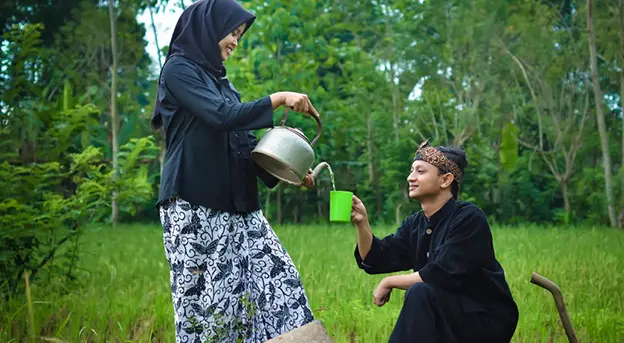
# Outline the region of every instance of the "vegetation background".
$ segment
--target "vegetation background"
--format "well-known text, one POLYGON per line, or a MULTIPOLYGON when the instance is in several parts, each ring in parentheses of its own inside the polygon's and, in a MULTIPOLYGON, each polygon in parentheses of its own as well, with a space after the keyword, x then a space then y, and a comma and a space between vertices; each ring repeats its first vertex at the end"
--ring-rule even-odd
MULTIPOLYGON (((469 165, 460 198, 476 203, 487 213, 493 226, 496 248, 522 312, 515 342, 566 341, 550 294, 527 283, 533 270, 557 282, 562 288, 580 339, 589 342, 624 342, 624 319, 622 231, 624 195, 624 0, 602 1, 547 0, 473 1, 382 0, 370 1, 282 0, 269 2, 252 0, 240 2, 259 17, 228 63, 228 76, 248 101, 283 89, 307 93, 322 117, 323 133, 315 148, 317 162, 328 161, 335 174, 337 189, 354 191, 366 204, 377 235, 391 233, 405 216, 420 208, 407 198, 406 179, 415 147, 428 137, 434 145, 457 145, 467 150, 469 165)), ((125 342, 170 342, 174 331, 167 270, 155 204, 164 149, 162 132, 150 130, 149 122, 155 98, 156 81, 172 32, 158 30, 153 16, 166 16, 172 28, 180 12, 191 0, 19 0, 0 3, 0 300, 0 341, 125 342), (155 59, 148 52, 147 33, 154 38, 155 59)), ((328 224, 329 174, 322 171, 314 190, 282 185, 272 190, 260 187, 264 211, 300 268, 315 311, 337 342, 382 342, 387 338, 401 303, 400 292, 382 309, 374 307, 369 296, 380 278, 364 275, 353 262, 354 234, 351 227, 328 224)), ((290 115, 286 125, 302 128, 309 137, 315 134, 315 121, 300 115, 290 115)))

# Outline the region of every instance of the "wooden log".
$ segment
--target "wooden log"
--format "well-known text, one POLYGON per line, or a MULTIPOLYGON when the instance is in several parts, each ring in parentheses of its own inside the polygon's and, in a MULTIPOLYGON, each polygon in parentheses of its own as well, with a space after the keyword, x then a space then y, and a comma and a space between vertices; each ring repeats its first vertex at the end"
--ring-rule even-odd
POLYGON ((552 281, 534 272, 533 271, 530 282, 547 290, 551 293, 554 299, 555 303, 557 309, 566 334, 570 343, 577 343, 579 342, 571 320, 568 314, 563 297, 562 293, 559 287, 552 281))
POLYGON ((320 321, 317 320, 276 337, 264 343, 334 343, 320 321))

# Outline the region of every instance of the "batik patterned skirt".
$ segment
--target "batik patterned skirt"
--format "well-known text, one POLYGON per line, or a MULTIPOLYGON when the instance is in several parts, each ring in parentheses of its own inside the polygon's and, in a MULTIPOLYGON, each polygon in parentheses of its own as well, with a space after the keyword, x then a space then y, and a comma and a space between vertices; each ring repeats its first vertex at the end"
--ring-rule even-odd
POLYGON ((297 269, 271 227, 260 211, 244 214, 236 214, 213 210, 200 206, 193 206, 184 200, 176 198, 160 206, 160 217, 163 228, 165 253, 170 267, 170 277, 175 321, 176 343, 237 342, 260 343, 310 322, 314 320, 312 312, 297 269))

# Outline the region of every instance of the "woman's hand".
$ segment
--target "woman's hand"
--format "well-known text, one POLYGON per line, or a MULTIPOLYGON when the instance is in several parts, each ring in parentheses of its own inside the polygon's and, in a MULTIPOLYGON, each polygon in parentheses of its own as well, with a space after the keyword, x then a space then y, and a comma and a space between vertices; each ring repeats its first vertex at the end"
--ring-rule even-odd
POLYGON ((361 224, 367 222, 368 218, 367 217, 367 211, 365 206, 363 203, 357 196, 353 195, 352 200, 352 205, 351 222, 355 225, 361 224))
POLYGON ((318 116, 318 113, 310 101, 307 95, 302 93, 290 92, 277 92, 279 93, 272 94, 271 97, 274 109, 282 105, 289 107, 298 112, 318 116))
POLYGON ((315 185, 315 181, 312 175, 312 170, 311 168, 308 172, 308 174, 304 176, 303 183, 303 185, 307 188, 313 188, 315 185))
POLYGON ((284 100, 285 106, 289 107, 298 112, 305 113, 309 113, 312 107, 312 105, 307 95, 299 93, 291 92, 286 92, 285 102, 284 100))

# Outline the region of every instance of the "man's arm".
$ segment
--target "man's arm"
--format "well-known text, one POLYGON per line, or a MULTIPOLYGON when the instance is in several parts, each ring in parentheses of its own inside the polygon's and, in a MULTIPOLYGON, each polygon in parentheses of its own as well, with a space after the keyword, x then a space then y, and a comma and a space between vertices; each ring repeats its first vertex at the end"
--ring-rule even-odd
POLYGON ((404 290, 408 289, 416 283, 423 282, 418 272, 409 274, 390 276, 383 279, 378 285, 373 293, 373 302, 378 306, 382 306, 389 301, 392 290, 396 288, 404 290))
POLYGON ((415 284, 423 281, 420 276, 419 272, 403 275, 395 275, 386 277, 382 281, 385 287, 394 289, 395 288, 406 290, 415 284))
MULTIPOLYGON (((484 245, 491 241, 484 234, 488 228, 484 215, 476 208, 468 208, 456 218, 457 223, 450 231, 448 239, 440 248, 437 258, 417 272, 403 275, 395 275, 384 278, 378 286, 383 294, 395 288, 406 290, 418 282, 425 282, 440 286, 461 287, 461 276, 474 272, 481 261, 485 249, 484 245)), ((385 303, 380 300, 381 304, 385 303)))
POLYGON ((412 224, 411 216, 405 220, 394 234, 388 235, 381 239, 375 236, 372 232, 366 212, 366 208, 359 198, 353 196, 352 214, 351 219, 357 230, 358 242, 354 252, 354 256, 359 267, 369 274, 379 274, 407 270, 412 268, 412 251, 410 248, 410 232, 412 224))
POLYGON ((358 238, 357 246, 360 257, 365 260, 371 248, 373 240, 373 235, 372 230, 368 221, 368 220, 363 223, 356 225, 357 232, 358 238))

